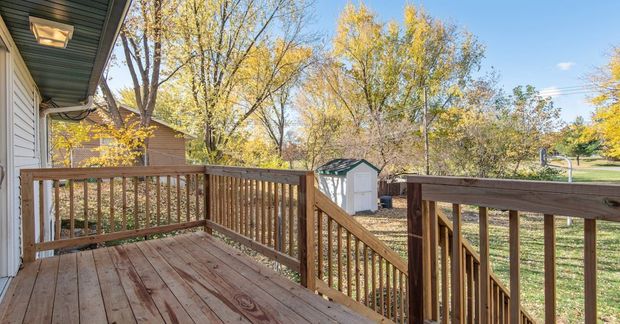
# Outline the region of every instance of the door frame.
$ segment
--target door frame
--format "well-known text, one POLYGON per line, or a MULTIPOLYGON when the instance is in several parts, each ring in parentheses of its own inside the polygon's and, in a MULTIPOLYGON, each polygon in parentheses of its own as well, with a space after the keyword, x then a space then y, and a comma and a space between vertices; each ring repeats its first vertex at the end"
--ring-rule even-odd
POLYGON ((12 209, 12 199, 10 199, 12 170, 10 155, 12 125, 9 122, 11 116, 9 98, 9 82, 11 70, 9 50, 0 34, 0 99, 0 139, 0 164, 4 169, 4 178, 0 188, 0 277, 4 277, 10 275, 13 267, 11 253, 13 247, 11 243, 13 222, 8 218, 12 209))

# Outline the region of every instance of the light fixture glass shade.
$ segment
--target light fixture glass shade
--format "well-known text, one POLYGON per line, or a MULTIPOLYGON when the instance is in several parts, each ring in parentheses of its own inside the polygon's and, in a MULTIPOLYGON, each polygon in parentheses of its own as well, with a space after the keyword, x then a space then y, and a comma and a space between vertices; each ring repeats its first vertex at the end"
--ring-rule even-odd
POLYGON ((72 37, 74 28, 73 26, 35 17, 29 17, 30 24, 30 28, 39 44, 49 46, 60 48, 65 48, 68 42, 72 37))

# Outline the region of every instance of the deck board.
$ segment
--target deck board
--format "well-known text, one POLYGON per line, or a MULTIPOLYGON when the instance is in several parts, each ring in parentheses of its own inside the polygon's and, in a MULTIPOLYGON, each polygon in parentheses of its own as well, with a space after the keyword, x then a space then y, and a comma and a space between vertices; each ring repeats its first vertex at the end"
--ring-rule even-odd
POLYGON ((262 308, 263 312, 270 317, 270 321, 275 321, 280 322, 291 321, 297 323, 309 322, 314 318, 323 321, 327 320, 326 314, 309 314, 310 318, 298 310, 291 308, 289 304, 289 300, 285 298, 277 298, 269 294, 254 282, 246 279, 237 272, 237 270, 220 261, 208 253, 207 250, 196 245, 186 236, 175 238, 177 248, 183 248, 195 255, 197 255, 201 263, 207 267, 212 274, 221 278, 225 281, 230 283, 230 287, 235 294, 233 299, 242 307, 253 307, 262 308))
POLYGON ((106 315, 99 282, 92 251, 85 251, 77 253, 78 283, 79 316, 81 323, 98 323, 105 322, 106 318, 106 315))
POLYGON ((199 323, 221 323, 223 322, 213 311, 192 289, 190 285, 186 283, 183 279, 164 259, 154 248, 145 242, 136 244, 156 270, 161 277, 166 279, 166 282, 171 291, 183 306, 194 322, 199 323))
POLYGON ((54 298, 59 261, 59 258, 47 258, 42 260, 38 275, 35 283, 27 310, 24 318, 24 322, 29 323, 47 323, 51 322, 54 302, 54 298))
POLYGON ((361 323, 370 321, 344 306, 328 301, 260 264, 226 244, 204 233, 192 233, 161 239, 152 240, 42 259, 26 265, 11 282, 0 308, 0 322, 5 323, 134 323, 139 322, 158 323, 217 323, 230 322, 243 323, 274 322, 317 323, 322 322, 361 323))
POLYGON ((164 281, 160 278, 158 274, 140 250, 140 249, 133 244, 123 247, 119 247, 124 249, 128 258, 131 262, 158 309, 161 315, 164 319, 166 323, 190 323, 192 320, 183 307, 164 281))
POLYGON ((287 299, 295 308, 298 300, 308 304, 327 315, 334 321, 344 323, 354 323, 363 322, 368 319, 359 314, 350 312, 352 311, 339 303, 325 303, 324 299, 318 295, 313 293, 299 285, 292 284, 291 281, 279 275, 276 271, 260 265, 242 252, 230 246, 223 244, 217 244, 216 238, 203 232, 199 232, 188 237, 200 246, 206 244, 210 244, 214 247, 207 251, 216 256, 223 262, 225 262, 245 276, 259 282, 258 278, 262 278, 261 282, 271 291, 275 289, 287 299))
POLYGON ((161 255, 166 257, 166 260, 184 280, 196 293, 206 303, 211 307, 220 319, 225 320, 230 318, 237 321, 250 323, 248 319, 217 292, 216 288, 205 278, 191 267, 192 262, 186 262, 179 257, 176 251, 171 250, 162 240, 149 241, 147 245, 152 245, 158 250, 161 255))
POLYGON ((108 250, 106 249, 97 249, 92 252, 94 256, 105 309, 107 320, 112 323, 126 323, 130 324, 136 322, 127 297, 122 286, 121 282, 108 250))
POLYGON ((137 323, 165 323, 148 290, 142 282, 122 247, 119 246, 108 249, 120 277, 122 286, 128 298, 137 323))
POLYGON ((28 306, 34 284, 36 280, 40 266, 42 260, 36 260, 35 262, 26 264, 16 277, 11 283, 4 298, 0 307, 3 315, 1 323, 22 323, 28 306))
POLYGON ((65 254, 60 257, 54 301, 52 323, 65 324, 79 323, 78 281, 77 280, 77 263, 76 254, 65 254))

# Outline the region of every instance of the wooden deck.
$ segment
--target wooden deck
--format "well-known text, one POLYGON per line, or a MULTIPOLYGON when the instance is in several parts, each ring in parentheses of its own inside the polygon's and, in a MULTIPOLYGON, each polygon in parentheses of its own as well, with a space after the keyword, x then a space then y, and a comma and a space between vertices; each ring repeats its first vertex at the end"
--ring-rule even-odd
POLYGON ((233 248, 203 232, 160 239, 40 259, 25 265, 12 282, 0 307, 1 323, 133 323, 137 322, 160 323, 272 322, 295 323, 317 323, 322 322, 362 323, 370 321, 344 306, 328 301, 260 264, 233 248))

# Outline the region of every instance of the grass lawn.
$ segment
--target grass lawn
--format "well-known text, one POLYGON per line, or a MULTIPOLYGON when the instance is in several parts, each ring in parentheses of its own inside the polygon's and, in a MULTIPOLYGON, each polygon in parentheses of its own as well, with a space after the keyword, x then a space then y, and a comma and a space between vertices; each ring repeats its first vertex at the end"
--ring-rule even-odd
MULTIPOLYGON (((580 169, 574 169, 573 172, 573 182, 601 182, 620 183, 620 170, 616 170, 580 169)), ((563 176, 563 180, 567 182, 567 176, 563 176)))
MULTIPOLYGON (((602 167, 620 167, 620 161, 614 161, 603 159, 596 157, 590 157, 586 158, 580 158, 579 167, 575 158, 570 158, 572 162, 573 167, 576 168, 602 167)), ((553 160, 552 164, 561 165, 566 166, 566 161, 559 159, 553 160)))
MULTIPOLYGON (((557 289, 557 314, 561 323, 583 323, 584 296, 583 269, 583 221, 576 219, 573 226, 567 228, 565 218, 558 218, 556 223, 557 243, 556 247, 557 289)), ((603 322, 616 323, 620 322, 620 223, 598 221, 597 243, 598 269, 598 307, 599 317, 603 322)), ((542 215, 524 214, 521 220, 521 271, 522 301, 527 310, 542 323, 544 316, 544 296, 543 292, 544 280, 543 221, 542 215)), ((406 258, 406 207, 404 198, 395 198, 395 209, 379 211, 376 215, 355 216, 354 217, 399 253, 406 258)), ((493 271, 500 277, 505 284, 509 285, 508 217, 507 212, 492 211, 490 215, 490 251, 493 271)), ((477 209, 464 208, 463 213, 464 224, 463 229, 465 237, 476 247, 478 243, 478 222, 477 209)), ((450 214, 448 209, 443 209, 446 214, 450 214)))

